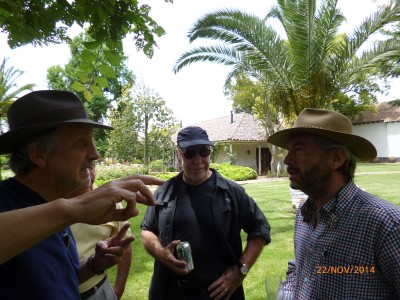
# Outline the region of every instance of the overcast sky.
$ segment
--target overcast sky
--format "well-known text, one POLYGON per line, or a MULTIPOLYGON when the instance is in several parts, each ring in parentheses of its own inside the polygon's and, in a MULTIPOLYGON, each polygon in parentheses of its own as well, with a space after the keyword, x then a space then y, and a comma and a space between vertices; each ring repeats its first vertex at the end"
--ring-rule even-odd
MULTIPOLYGON (((191 47, 186 36, 187 32, 193 23, 204 14, 220 8, 235 8, 264 17, 275 1, 257 0, 174 0, 174 4, 166 3, 162 0, 144 0, 140 3, 146 3, 152 6, 151 15, 155 21, 165 29, 167 34, 157 40, 159 48, 155 50, 154 56, 151 60, 141 53, 136 52, 133 42, 126 40, 124 44, 125 50, 129 58, 127 64, 138 78, 160 95, 174 112, 175 118, 182 122, 184 126, 216 117, 229 116, 232 104, 223 96, 223 85, 229 71, 228 67, 210 63, 196 63, 184 68, 177 74, 172 73, 172 68, 179 55, 191 47)), ((1 56, 10 57, 8 64, 25 72, 21 79, 21 84, 34 82, 39 86, 35 89, 46 89, 46 71, 48 67, 59 64, 64 65, 69 58, 69 48, 65 45, 54 45, 44 48, 35 48, 31 46, 26 46, 11 50, 6 43, 6 38, 5 34, 0 34, 0 42, 1 56)), ((366 16, 372 13, 377 7, 377 1, 371 0, 339 0, 339 6, 347 19, 346 28, 353 28, 366 16)), ((387 0, 378 0, 379 4, 387 0)))

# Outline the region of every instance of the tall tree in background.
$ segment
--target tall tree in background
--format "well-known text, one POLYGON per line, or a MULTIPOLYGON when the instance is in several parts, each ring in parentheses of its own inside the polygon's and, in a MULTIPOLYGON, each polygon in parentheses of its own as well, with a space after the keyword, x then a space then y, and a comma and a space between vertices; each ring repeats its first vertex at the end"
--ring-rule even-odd
POLYGON ((120 108, 112 108, 110 116, 111 125, 115 130, 109 132, 108 147, 106 152, 106 156, 119 162, 142 163, 143 153, 143 145, 139 135, 139 121, 134 113, 134 107, 131 94, 130 93, 130 87, 126 87, 123 92, 120 102, 120 108))
MULTIPOLYGON (((156 45, 155 36, 161 37, 166 32, 149 15, 151 7, 145 4, 140 6, 137 0, 74 0, 70 1, 48 0, 14 0, 0 2, 0 31, 8 33, 8 43, 12 49, 26 44, 39 45, 45 45, 52 43, 71 42, 66 31, 75 24, 82 28, 86 28, 88 33, 94 40, 84 43, 85 49, 89 50, 103 46, 108 47, 108 53, 104 58, 104 68, 99 77, 103 79, 94 80, 94 67, 82 61, 78 66, 82 76, 89 78, 90 86, 86 88, 85 98, 103 90, 108 79, 113 78, 112 72, 109 72, 112 67, 118 67, 119 62, 124 53, 122 41, 125 37, 131 37, 137 50, 143 50, 146 55, 151 58, 153 54, 153 49, 156 45)), ((91 63, 97 58, 87 57, 91 63)), ((165 2, 172 2, 172 0, 165 0, 165 2)))
POLYGON ((171 138, 174 133, 178 130, 178 123, 174 120, 171 122, 164 123, 161 127, 161 122, 157 125, 152 123, 150 131, 148 135, 149 141, 148 145, 149 149, 149 155, 150 161, 158 160, 162 160, 162 173, 166 170, 163 168, 167 165, 173 165, 172 157, 174 156, 174 152, 175 146, 171 138))
MULTIPOLYGON (((241 72, 263 83, 269 91, 269 100, 282 115, 289 118, 299 114, 305 107, 326 108, 332 107, 333 103, 338 100, 338 95, 351 95, 351 93, 368 92, 369 88, 361 88, 360 84, 368 84, 363 79, 368 77, 369 71, 384 61, 400 57, 400 41, 391 39, 376 41, 374 45, 365 50, 361 49, 372 36, 387 25, 400 20, 400 4, 397 0, 380 8, 351 32, 339 34, 339 27, 346 20, 337 8, 337 0, 320 0, 317 8, 317 0, 299 0, 293 1, 279 0, 263 20, 257 17, 238 10, 230 9, 218 10, 202 17, 193 25, 188 34, 190 42, 203 38, 219 41, 215 44, 196 47, 182 54, 178 59, 174 67, 175 73, 194 62, 207 61, 233 66, 227 80, 241 72), (272 18, 277 19, 284 29, 285 37, 266 23, 272 18)), ((372 101, 374 96, 369 92, 369 97, 372 101)), ((350 99, 355 96, 346 96, 350 99)))
POLYGON ((175 131, 170 128, 174 128, 176 121, 173 116, 172 110, 167 107, 164 100, 156 93, 142 83, 135 85, 132 96, 130 90, 126 89, 121 100, 120 105, 121 109, 114 109, 111 118, 111 123, 115 130, 109 133, 109 147, 107 151, 107 156, 115 159, 120 162, 130 161, 128 162, 142 163, 147 167, 150 159, 155 160, 164 159, 169 152, 171 147, 171 136, 175 131))
POLYGON ((149 160, 149 154, 150 142, 149 134, 151 127, 161 130, 164 128, 173 126, 176 122, 173 116, 172 110, 166 106, 165 100, 164 100, 150 88, 143 83, 141 83, 136 85, 133 101, 134 107, 134 113, 139 121, 139 132, 142 134, 144 143, 144 165, 148 166, 149 160))

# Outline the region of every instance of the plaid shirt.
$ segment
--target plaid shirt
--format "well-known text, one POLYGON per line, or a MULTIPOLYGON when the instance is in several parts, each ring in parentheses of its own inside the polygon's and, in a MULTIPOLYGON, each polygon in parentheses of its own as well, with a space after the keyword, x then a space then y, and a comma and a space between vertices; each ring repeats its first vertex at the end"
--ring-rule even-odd
POLYGON ((295 261, 290 261, 286 280, 284 287, 286 299, 372 299, 400 299, 400 208, 386 201, 379 199, 355 186, 354 182, 350 181, 339 193, 320 209, 320 219, 318 223, 315 218, 316 207, 309 198, 298 211, 296 216, 294 237, 295 251, 295 261))

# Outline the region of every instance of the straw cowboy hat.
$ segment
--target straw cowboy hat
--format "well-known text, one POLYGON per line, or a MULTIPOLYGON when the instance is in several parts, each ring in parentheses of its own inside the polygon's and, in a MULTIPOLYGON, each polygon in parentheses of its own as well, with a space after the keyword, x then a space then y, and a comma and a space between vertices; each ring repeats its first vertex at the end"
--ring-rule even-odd
POLYGON ((309 108, 305 108, 298 116, 292 129, 291 128, 282 130, 271 135, 267 140, 267 142, 285 149, 288 149, 288 142, 291 135, 295 133, 308 133, 317 135, 334 141, 345 146, 359 159, 365 161, 373 160, 377 156, 377 152, 373 144, 366 139, 362 137, 352 134, 352 124, 348 118, 338 112, 327 110, 309 108))
POLYGON ((88 119, 83 103, 75 94, 67 91, 47 90, 34 91, 23 96, 12 103, 7 113, 9 127, 9 131, 0 136, 0 154, 10 153, 14 151, 18 144, 31 136, 40 132, 57 126, 63 124, 70 124, 74 123, 81 124, 88 124, 96 128, 109 129, 113 128, 88 119))

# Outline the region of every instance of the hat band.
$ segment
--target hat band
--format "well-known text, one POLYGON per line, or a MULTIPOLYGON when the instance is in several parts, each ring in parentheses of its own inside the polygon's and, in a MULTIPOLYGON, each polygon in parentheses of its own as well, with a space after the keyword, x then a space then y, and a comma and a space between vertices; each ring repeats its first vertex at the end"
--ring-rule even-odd
POLYGON ((77 119, 87 119, 87 115, 83 107, 76 107, 74 108, 70 108, 62 109, 55 111, 48 112, 28 119, 21 123, 17 124, 10 124, 10 129, 15 129, 19 127, 23 127, 28 126, 39 124, 56 122, 60 122, 77 119))

